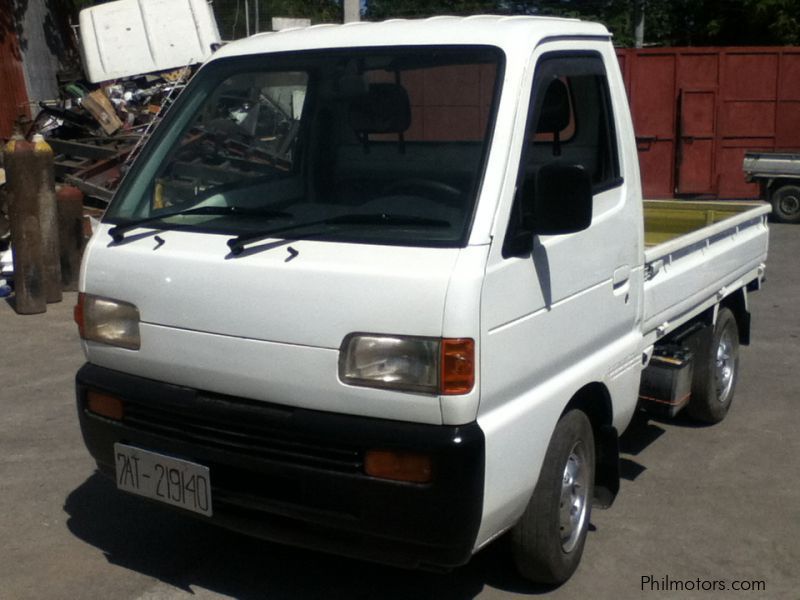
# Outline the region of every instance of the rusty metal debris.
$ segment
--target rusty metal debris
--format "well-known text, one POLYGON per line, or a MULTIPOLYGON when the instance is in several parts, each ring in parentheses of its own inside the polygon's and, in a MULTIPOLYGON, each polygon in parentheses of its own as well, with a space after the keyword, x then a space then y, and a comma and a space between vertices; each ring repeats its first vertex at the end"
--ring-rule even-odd
MULTIPOLYGON (((56 190, 60 194, 66 189, 74 190, 68 192, 69 215, 60 220, 71 223, 68 230, 73 233, 76 207, 82 207, 83 232, 76 240, 87 239, 113 196, 125 172, 162 116, 191 78, 197 66, 221 45, 212 10, 203 0, 188 0, 168 6, 157 0, 123 0, 81 11, 81 24, 84 31, 83 73, 64 71, 58 75, 69 79, 60 81, 59 98, 39 103, 39 111, 33 120, 16 123, 15 132, 28 141, 40 133, 52 149, 56 190), (142 39, 136 24, 150 15, 166 11, 175 20, 172 36, 142 39), (195 38, 203 40, 203 53, 181 51, 185 30, 197 30, 195 38), (89 17, 100 14, 107 16, 114 12, 113 27, 99 32, 94 29, 97 23, 89 17), (122 40, 138 52, 96 55, 119 46, 122 40), (154 61, 153 46, 164 46, 169 51, 156 53, 162 60, 154 61), (100 33, 108 38, 105 45, 93 47, 100 33), (188 63, 182 69, 173 66, 188 63)), ((7 283, 13 280, 13 270, 8 195, 11 186, 6 184, 2 152, 0 152, 0 297, 6 295, 7 283)), ((72 289, 78 264, 75 259, 68 277, 64 279, 65 289, 72 289)), ((71 241, 66 245, 82 249, 82 244, 69 236, 71 241)))
POLYGON ((73 185, 84 193, 87 205, 102 208, 110 201, 127 165, 167 108, 192 75, 192 69, 188 67, 158 74, 140 76, 110 83, 92 90, 73 82, 62 86, 63 99, 56 102, 40 103, 40 112, 27 129, 28 136, 37 133, 44 134, 55 153, 55 174, 57 182, 73 185))
MULTIPOLYGON (((134 77, 90 89, 76 83, 67 83, 61 87, 61 100, 40 103, 40 111, 33 121, 18 124, 27 139, 37 134, 43 135, 53 152, 55 182, 58 188, 73 186, 82 192, 84 221, 83 236, 88 239, 96 222, 111 199, 129 164, 166 109, 185 86, 193 72, 189 67, 164 73, 134 77)), ((5 292, 8 283, 14 280, 7 187, 0 151, 0 291, 5 292)))

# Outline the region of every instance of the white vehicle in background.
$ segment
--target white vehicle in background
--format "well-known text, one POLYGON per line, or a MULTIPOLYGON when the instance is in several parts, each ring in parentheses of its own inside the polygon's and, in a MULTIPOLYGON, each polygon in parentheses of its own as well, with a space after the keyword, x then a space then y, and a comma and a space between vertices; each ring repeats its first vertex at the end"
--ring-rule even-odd
POLYGON ((772 216, 777 222, 792 223, 800 223, 800 154, 795 152, 747 152, 744 157, 743 166, 746 180, 759 183, 761 190, 762 197, 768 199, 773 209, 772 216))
POLYGON ((509 530, 519 571, 531 580, 554 583, 565 581, 579 564, 593 505, 610 506, 619 486, 618 437, 639 407, 671 414, 683 408, 706 423, 720 421, 730 407, 738 374, 738 348, 749 341, 748 293, 761 285, 768 244, 767 204, 643 202, 634 136, 625 91, 609 34, 603 26, 572 20, 482 16, 318 27, 257 36, 229 44, 203 66, 165 118, 127 176, 85 253, 77 315, 88 363, 77 374, 78 413, 88 450, 119 488, 169 504, 213 522, 268 539, 407 567, 454 567, 509 530))
POLYGON ((80 51, 87 79, 94 83, 180 68, 201 63, 208 59, 221 40, 211 3, 204 0, 114 0, 81 10, 79 15, 80 51))

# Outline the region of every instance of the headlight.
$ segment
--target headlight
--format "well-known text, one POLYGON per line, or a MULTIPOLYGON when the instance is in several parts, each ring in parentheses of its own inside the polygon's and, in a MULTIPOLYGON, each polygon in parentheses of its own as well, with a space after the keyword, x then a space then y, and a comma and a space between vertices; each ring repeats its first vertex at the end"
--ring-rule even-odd
POLYGON ((88 294, 81 293, 78 297, 78 303, 74 311, 74 317, 79 329, 80 336, 84 339, 134 350, 140 349, 139 320, 139 311, 133 304, 88 294))
POLYGON ((474 383, 474 341, 470 339, 448 339, 405 336, 394 336, 363 334, 350 334, 344 340, 340 349, 339 366, 339 378, 347 384, 432 394, 465 394, 472 390, 474 383))

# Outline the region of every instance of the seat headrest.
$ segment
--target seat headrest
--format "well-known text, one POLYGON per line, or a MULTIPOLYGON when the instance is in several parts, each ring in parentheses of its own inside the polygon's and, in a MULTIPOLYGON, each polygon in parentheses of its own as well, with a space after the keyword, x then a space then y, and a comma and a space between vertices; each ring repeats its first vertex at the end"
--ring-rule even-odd
POLYGON ((546 90, 540 111, 540 115, 537 125, 536 133, 556 133, 561 131, 569 125, 570 119, 570 110, 569 95, 567 87, 563 81, 559 79, 553 79, 546 90))
POLYGON ((385 133, 403 133, 408 129, 411 123, 411 112, 408 94, 402 85, 391 83, 371 83, 366 93, 352 100, 350 104, 349 115, 350 124, 355 131, 360 134, 385 133))

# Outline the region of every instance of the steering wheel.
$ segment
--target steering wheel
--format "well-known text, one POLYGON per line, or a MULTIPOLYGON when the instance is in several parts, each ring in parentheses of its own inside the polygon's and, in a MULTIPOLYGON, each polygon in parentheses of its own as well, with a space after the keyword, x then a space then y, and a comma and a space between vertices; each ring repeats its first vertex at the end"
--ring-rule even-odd
POLYGON ((455 200, 461 197, 462 191, 455 187, 441 181, 422 178, 408 178, 393 182, 384 187, 381 191, 382 195, 396 195, 401 192, 405 191, 428 197, 432 195, 436 198, 443 196, 455 200))

